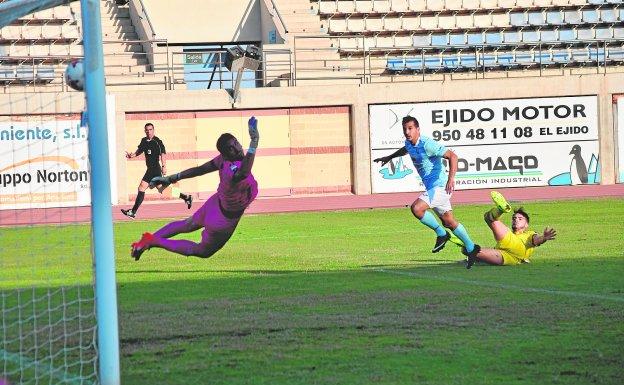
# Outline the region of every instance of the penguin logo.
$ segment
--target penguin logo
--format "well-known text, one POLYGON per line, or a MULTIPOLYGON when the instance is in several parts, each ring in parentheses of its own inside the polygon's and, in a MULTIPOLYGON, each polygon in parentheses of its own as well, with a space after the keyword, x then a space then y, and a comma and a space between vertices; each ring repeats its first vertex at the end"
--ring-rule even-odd
POLYGON ((592 153, 588 167, 582 156, 581 151, 581 146, 575 143, 568 155, 573 155, 569 167, 569 171, 556 175, 549 179, 548 185, 553 186, 592 184, 596 184, 600 182, 600 168, 598 162, 598 156, 592 153))
POLYGON ((407 167, 403 163, 403 158, 399 158, 395 164, 391 159, 389 163, 388 162, 389 168, 384 168, 379 170, 379 172, 382 176, 383 179, 401 179, 414 172, 413 170, 407 167))
POLYGON ((573 185, 586 184, 588 181, 588 171, 587 166, 581 155, 581 147, 577 144, 575 144, 570 151, 569 155, 573 155, 570 165, 570 170, 571 184, 573 185))

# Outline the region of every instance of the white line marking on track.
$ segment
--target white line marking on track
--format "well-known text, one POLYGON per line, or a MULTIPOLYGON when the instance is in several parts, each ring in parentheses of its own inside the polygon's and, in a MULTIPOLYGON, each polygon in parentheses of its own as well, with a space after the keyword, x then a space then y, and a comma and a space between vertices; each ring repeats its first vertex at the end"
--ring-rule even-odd
POLYGON ((431 279, 472 285, 505 289, 516 290, 527 292, 540 293, 565 296, 571 297, 591 299, 616 301, 617 302, 624 302, 624 297, 584 293, 580 292, 556 290, 521 286, 496 283, 452 277, 444 277, 427 274, 421 274, 413 272, 398 271, 382 269, 372 269, 370 270, 382 273, 407 276, 421 278, 431 279))

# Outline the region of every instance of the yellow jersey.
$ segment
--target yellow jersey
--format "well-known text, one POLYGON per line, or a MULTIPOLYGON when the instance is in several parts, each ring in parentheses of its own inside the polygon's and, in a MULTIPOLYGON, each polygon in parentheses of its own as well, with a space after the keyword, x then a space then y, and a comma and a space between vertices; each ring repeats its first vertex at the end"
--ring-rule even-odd
POLYGON ((496 248, 501 252, 503 259, 503 265, 510 265, 530 262, 529 259, 533 253, 535 246, 533 243, 533 237, 537 233, 532 230, 527 230, 522 233, 516 234, 509 230, 502 240, 497 243, 496 248))

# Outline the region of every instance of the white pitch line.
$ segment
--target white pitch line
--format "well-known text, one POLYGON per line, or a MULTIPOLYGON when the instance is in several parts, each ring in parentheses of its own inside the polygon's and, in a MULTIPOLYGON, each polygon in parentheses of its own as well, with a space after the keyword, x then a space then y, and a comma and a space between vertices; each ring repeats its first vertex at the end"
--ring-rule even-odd
POLYGON ((422 274, 411 272, 398 271, 382 269, 371 269, 371 270, 382 273, 407 276, 453 282, 478 286, 516 290, 528 292, 540 293, 590 299, 594 299, 607 300, 619 302, 624 302, 624 297, 584 293, 580 292, 556 290, 521 286, 487 282, 460 278, 435 276, 437 275, 422 274))

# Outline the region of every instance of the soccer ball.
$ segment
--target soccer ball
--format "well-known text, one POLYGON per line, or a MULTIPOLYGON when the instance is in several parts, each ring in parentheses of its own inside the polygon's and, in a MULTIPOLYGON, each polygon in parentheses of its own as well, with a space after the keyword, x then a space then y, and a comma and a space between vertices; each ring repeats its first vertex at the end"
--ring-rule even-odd
POLYGON ((73 59, 68 65, 65 71, 65 79, 67 84, 73 89, 79 91, 83 91, 85 82, 83 62, 81 59, 73 59))

